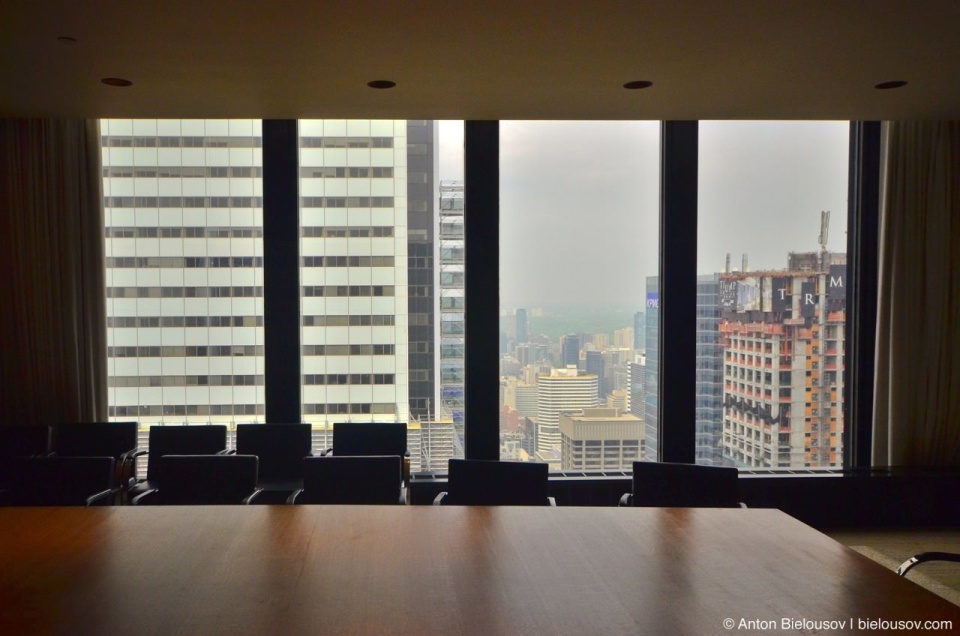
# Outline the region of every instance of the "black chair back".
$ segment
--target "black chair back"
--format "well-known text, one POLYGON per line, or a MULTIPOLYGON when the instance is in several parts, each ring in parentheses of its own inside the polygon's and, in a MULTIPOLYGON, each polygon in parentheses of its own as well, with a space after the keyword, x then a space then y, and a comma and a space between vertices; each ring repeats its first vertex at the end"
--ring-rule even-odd
POLYGON ((731 467, 706 466, 693 464, 650 462, 633 462, 633 488, 632 505, 636 507, 740 507, 740 494, 737 468, 731 467))
POLYGON ((450 459, 448 463, 448 495, 443 499, 443 504, 466 505, 549 505, 548 492, 548 467, 547 463, 480 460, 450 459))
MULTIPOLYGON (((50 449, 50 426, 1 426, 0 431, 0 492, 7 491, 11 486, 12 476, 15 472, 13 464, 14 458, 47 455, 50 449)), ((3 496, 4 501, 8 500, 3 496)))
POLYGON ((238 505, 257 491, 258 458, 251 455, 166 455, 159 458, 158 493, 158 503, 165 505, 238 505))
POLYGON ((387 423, 379 422, 361 423, 352 422, 348 423, 335 423, 333 427, 333 454, 337 456, 352 456, 391 455, 404 456, 407 452, 407 425, 403 423, 387 423))
POLYGON ((12 489, 11 500, 17 506, 82 506, 90 504, 88 498, 100 494, 100 503, 111 504, 113 497, 115 458, 105 457, 25 457, 13 459, 12 489))
POLYGON ((296 504, 397 504, 401 502, 402 461, 400 456, 342 456, 308 457, 303 460, 304 489, 296 498, 296 504))
POLYGON ((158 478, 158 464, 157 460, 165 455, 212 455, 226 450, 227 438, 227 425, 188 425, 186 426, 151 426, 149 433, 149 451, 147 469, 147 479, 150 483, 158 478))
POLYGON ((310 424, 237 424, 236 446, 237 454, 246 455, 256 455, 259 459, 259 478, 261 485, 271 482, 298 481, 302 479, 303 459, 311 455, 312 445, 312 432, 310 424))
POLYGON ((47 454, 50 450, 51 430, 49 426, 0 426, 0 460, 16 457, 26 457, 47 454))
POLYGON ((52 440, 52 449, 59 457, 77 457, 110 456, 116 459, 136 449, 138 424, 134 422, 99 422, 95 423, 60 424, 53 427, 52 440))

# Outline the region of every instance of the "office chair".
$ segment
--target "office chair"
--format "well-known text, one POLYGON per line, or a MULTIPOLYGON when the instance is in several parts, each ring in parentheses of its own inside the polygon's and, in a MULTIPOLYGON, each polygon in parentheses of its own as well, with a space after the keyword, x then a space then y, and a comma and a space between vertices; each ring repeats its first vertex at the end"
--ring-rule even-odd
POLYGON ((45 455, 50 451, 50 426, 0 426, 0 460, 16 457, 23 457, 45 455))
POLYGON ((137 448, 138 424, 132 420, 124 422, 102 422, 59 424, 52 427, 51 444, 52 454, 61 457, 88 457, 111 456, 115 461, 115 483, 121 487, 121 493, 125 494, 133 474, 134 461, 139 449, 137 448))
POLYGON ((400 456, 333 456, 307 457, 302 460, 303 489, 292 494, 287 501, 291 504, 404 504, 405 498, 402 482, 402 462, 400 456))
POLYGON ((633 462, 632 493, 623 494, 619 506, 652 507, 746 507, 741 502, 737 468, 677 463, 649 462, 633 462))
POLYGON ((236 453, 243 455, 256 455, 259 460, 258 486, 265 491, 285 491, 290 492, 303 488, 303 458, 311 456, 312 438, 311 424, 238 424, 236 431, 236 453))
POLYGON ((492 506, 515 505, 556 506, 554 498, 548 496, 548 467, 547 463, 480 460, 450 459, 448 463, 448 491, 440 493, 434 500, 434 505, 473 505, 492 506))
POLYGON ((171 426, 155 425, 150 427, 148 447, 147 451, 138 451, 135 456, 147 455, 147 464, 146 479, 137 483, 130 488, 131 503, 144 504, 152 497, 159 485, 158 478, 159 464, 157 460, 166 455, 213 455, 226 452, 227 434, 227 425, 201 425, 171 426))
POLYGON ((21 506, 77 506, 110 505, 119 488, 114 487, 115 458, 107 456, 99 457, 23 457, 15 458, 12 463, 11 504, 21 506))
POLYGON ((159 458, 157 479, 159 487, 156 493, 157 503, 165 505, 247 505, 262 491, 257 486, 258 458, 251 455, 165 455, 159 458))
POLYGON ((0 426, 0 500, 4 500, 5 496, 9 493, 13 471, 13 459, 20 457, 41 456, 48 455, 50 448, 50 426, 0 426))
POLYGON ((333 424, 333 441, 331 447, 323 451, 322 455, 347 456, 374 456, 378 455, 399 456, 403 458, 403 479, 405 484, 409 482, 410 471, 409 454, 407 447, 407 427, 406 423, 374 422, 361 423, 355 422, 333 424))

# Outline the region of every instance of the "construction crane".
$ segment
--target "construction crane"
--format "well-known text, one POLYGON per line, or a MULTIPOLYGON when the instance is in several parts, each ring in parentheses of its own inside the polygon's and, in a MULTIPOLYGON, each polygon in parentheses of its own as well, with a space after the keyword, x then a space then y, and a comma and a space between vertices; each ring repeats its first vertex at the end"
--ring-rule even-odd
POLYGON ((830 219, 830 211, 821 211, 821 224, 819 237, 818 241, 821 248, 820 263, 821 271, 825 270, 829 264, 827 262, 828 255, 827 251, 827 247, 830 219))

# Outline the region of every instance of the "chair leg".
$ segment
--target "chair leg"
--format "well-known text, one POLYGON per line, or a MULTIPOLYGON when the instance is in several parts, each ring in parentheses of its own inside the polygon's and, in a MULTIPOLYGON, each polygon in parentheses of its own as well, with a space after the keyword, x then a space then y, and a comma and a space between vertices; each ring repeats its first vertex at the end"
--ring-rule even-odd
POLYGON ((912 556, 897 568, 897 574, 904 577, 914 566, 931 561, 947 561, 960 563, 960 554, 956 553, 942 552, 925 552, 912 556))

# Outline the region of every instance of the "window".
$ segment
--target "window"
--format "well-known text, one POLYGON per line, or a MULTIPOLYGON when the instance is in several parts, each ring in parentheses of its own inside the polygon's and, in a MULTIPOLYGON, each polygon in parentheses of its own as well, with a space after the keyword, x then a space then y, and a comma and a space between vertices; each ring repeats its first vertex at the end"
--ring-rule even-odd
MULTIPOLYGON (((301 122, 300 175, 302 411, 322 437, 334 421, 409 421, 415 468, 443 470, 447 458, 463 455, 466 297, 462 122, 311 120, 301 122)), ((840 464, 844 352, 847 123, 703 122, 700 126, 700 245, 696 299, 696 461, 754 467, 836 466, 840 464), (789 433, 809 422, 823 432, 816 447, 789 433), (821 243, 821 210, 832 213, 821 243)), ((634 457, 652 458, 657 450, 659 277, 657 273, 659 122, 502 122, 501 129, 501 457, 564 465, 565 445, 562 413, 598 407, 636 416, 637 435, 588 438, 635 449, 634 457), (577 387, 580 402, 568 402, 553 375, 577 387)), ((264 421, 262 160, 259 121, 104 120, 103 171, 106 212, 110 417, 169 423, 264 421)))
MULTIPOLYGON (((500 122, 501 458, 549 462, 551 469, 627 468, 636 457, 635 451, 607 458, 589 448, 581 458, 571 451, 582 441, 590 448, 602 442, 637 448, 644 438, 645 392, 657 386, 644 371, 644 332, 649 318, 647 281, 658 274, 659 122, 500 122)), ((646 356, 651 355, 647 331, 646 356)))
MULTIPOLYGON (((724 385, 711 408, 698 413, 697 462, 762 468, 836 467, 842 464, 841 451, 811 450, 817 443, 796 433, 804 430, 807 420, 840 440, 844 423, 821 415, 841 407, 842 373, 821 379, 819 352, 833 352, 841 362, 846 308, 846 233, 849 126, 848 122, 701 122, 699 128, 698 308, 720 309, 715 319, 698 321, 698 334, 711 335, 715 344, 698 350, 698 367, 710 360, 739 360, 745 382, 724 385), (724 422, 743 424, 742 430, 723 440, 724 422), (779 442, 743 445, 744 435, 761 438, 779 442), (815 402, 812 410, 794 401, 806 393, 815 402), (762 350, 771 356, 758 359, 751 353, 762 350), (821 386, 830 390, 810 393, 811 388, 821 386)), ((706 395, 722 381, 719 377, 697 384, 698 395, 706 395)))

